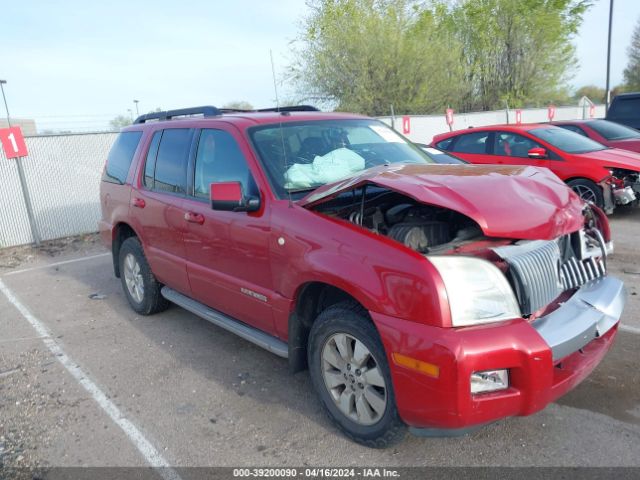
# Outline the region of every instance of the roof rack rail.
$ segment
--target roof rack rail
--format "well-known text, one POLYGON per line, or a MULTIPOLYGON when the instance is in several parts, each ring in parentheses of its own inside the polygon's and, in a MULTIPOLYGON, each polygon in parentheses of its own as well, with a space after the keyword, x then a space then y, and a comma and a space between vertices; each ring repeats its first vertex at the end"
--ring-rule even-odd
POLYGON ((305 112, 320 111, 319 109, 313 106, 309 105, 295 105, 293 106, 273 107, 269 108, 265 108, 256 110, 258 112, 305 112))
POLYGON ((201 106, 199 107, 195 107, 150 113, 142 115, 136 118, 133 124, 141 124, 151 120, 156 120, 160 121, 167 120, 180 116, 201 115, 207 117, 218 116, 222 114, 221 110, 213 106, 201 106))

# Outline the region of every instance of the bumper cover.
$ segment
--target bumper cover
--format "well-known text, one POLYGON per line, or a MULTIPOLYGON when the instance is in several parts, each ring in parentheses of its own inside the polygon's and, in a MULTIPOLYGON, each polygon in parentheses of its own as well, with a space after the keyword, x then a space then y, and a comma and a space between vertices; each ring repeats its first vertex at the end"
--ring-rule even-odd
POLYGON ((603 277, 590 282, 584 285, 563 305, 553 312, 534 321, 532 325, 552 350, 552 355, 554 362, 579 350, 594 339, 604 335, 618 322, 624 308, 626 295, 623 283, 618 279, 610 277, 603 277))
POLYGON ((625 300, 625 292, 621 281, 611 277, 603 277, 584 285, 568 300, 553 312, 531 323, 521 319, 493 324, 461 328, 440 328, 371 313, 385 346, 392 375, 397 405, 401 417, 415 432, 425 428, 434 432, 463 429, 492 422, 510 416, 531 414, 537 412, 582 381, 600 362, 613 343, 625 300), (505 390, 473 395, 470 391, 470 377, 474 371, 509 368, 510 386, 505 390), (437 365, 439 369, 438 377, 431 377, 395 364, 390 356, 395 352, 437 365))

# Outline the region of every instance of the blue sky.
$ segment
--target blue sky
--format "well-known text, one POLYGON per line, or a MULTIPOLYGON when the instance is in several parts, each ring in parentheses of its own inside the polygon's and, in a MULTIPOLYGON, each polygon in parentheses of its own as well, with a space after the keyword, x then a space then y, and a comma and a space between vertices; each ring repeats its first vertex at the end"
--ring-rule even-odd
MULTIPOLYGON (((39 128, 96 130, 104 128, 110 119, 131 109, 135 115, 134 99, 139 99, 141 112, 159 107, 166 109, 205 104, 221 105, 232 100, 246 100, 259 107, 272 106, 274 97, 269 51, 273 50, 278 73, 288 64, 289 44, 295 37, 306 9, 304 0, 241 0, 131 1, 114 0, 107 2, 29 0, 4 3, 0 20, 0 78, 9 81, 5 87, 12 116, 36 118, 39 128)), ((608 0, 599 0, 586 16, 583 27, 575 40, 580 67, 572 83, 576 86, 595 84, 605 87, 605 73, 608 0)), ((612 86, 620 82, 626 61, 626 49, 635 23, 640 17, 640 0, 615 0, 612 58, 612 86)), ((287 87, 282 86, 281 96, 287 96, 287 87)))

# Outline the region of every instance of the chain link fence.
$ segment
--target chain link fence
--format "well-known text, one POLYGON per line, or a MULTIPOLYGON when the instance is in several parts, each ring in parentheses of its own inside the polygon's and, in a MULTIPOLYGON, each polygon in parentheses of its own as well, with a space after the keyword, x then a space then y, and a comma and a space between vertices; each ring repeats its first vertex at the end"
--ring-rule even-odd
MULTIPOLYGON (((93 133, 64 135, 26 137, 28 157, 21 159, 34 212, 35 225, 42 240, 47 240, 96 231, 100 215, 99 182, 108 153, 118 133, 93 133)), ((18 175, 16 160, 8 160, 0 148, 0 248, 31 243, 34 241, 30 228, 28 217, 18 175)))

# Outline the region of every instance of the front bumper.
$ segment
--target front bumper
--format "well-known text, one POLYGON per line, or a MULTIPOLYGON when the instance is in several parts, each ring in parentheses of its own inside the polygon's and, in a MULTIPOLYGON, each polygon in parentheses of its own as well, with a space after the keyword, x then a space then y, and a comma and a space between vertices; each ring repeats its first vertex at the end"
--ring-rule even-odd
POLYGON ((551 313, 531 323, 521 319, 494 324, 460 328, 440 328, 371 313, 385 346, 392 375, 397 406, 402 419, 411 427, 441 432, 449 430, 458 431, 510 416, 531 414, 540 410, 583 380, 598 364, 611 346, 617 332, 617 325, 625 304, 625 292, 621 281, 611 277, 604 277, 585 284, 567 301, 551 313), (510 382, 508 389, 489 393, 470 394, 470 380, 472 372, 509 368, 510 382), (397 353, 439 366, 438 377, 425 375, 395 364, 391 353, 397 353))

